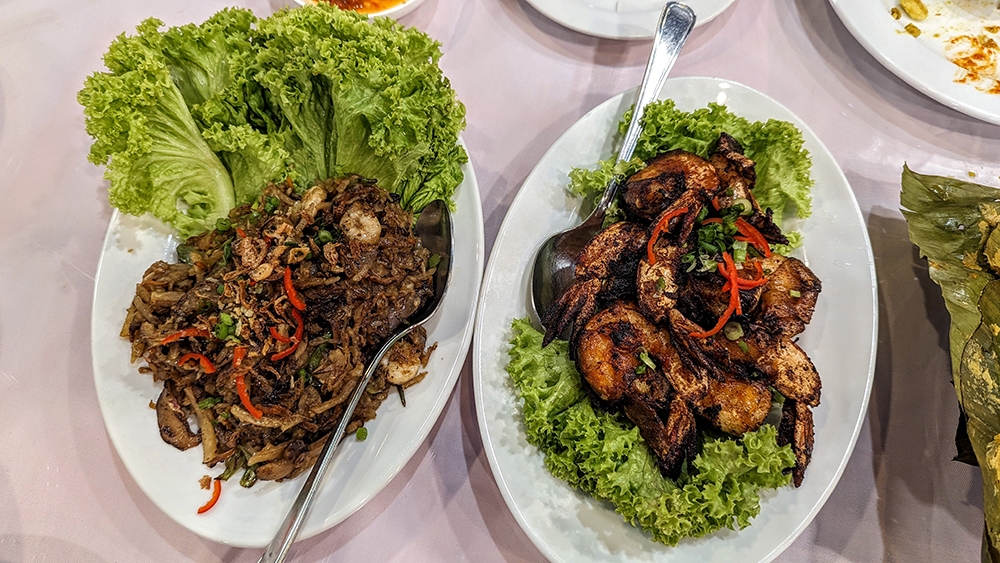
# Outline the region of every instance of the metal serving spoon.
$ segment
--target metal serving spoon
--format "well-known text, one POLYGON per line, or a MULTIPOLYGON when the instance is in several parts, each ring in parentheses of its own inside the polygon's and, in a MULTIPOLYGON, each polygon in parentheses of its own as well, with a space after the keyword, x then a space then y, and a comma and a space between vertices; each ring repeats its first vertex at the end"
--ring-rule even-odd
POLYGON ((453 241, 450 212, 444 202, 435 201, 425 207, 416 222, 415 233, 425 248, 441 258, 433 277, 434 295, 408 319, 409 324, 401 327, 382 346, 369 362, 361 379, 351 396, 344 413, 336 429, 327 441, 280 528, 260 559, 260 563, 279 563, 284 561, 290 547, 297 536, 308 512, 317 490, 360 400, 383 357, 394 344, 410 332, 430 319, 436 313, 445 295, 450 275, 453 241))
MULTIPOLYGON (((583 248, 601 229, 607 209, 614 199, 623 178, 615 177, 611 181, 592 213, 578 227, 555 234, 545 241, 537 253, 531 274, 531 285, 533 314, 541 321, 551 305, 557 301, 574 281, 576 263, 583 248)), ((651 51, 637 96, 631 120, 615 162, 627 161, 631 159, 641 131, 641 120, 646 105, 656 99, 673 64, 695 24, 696 16, 688 6, 677 2, 668 2, 660 13, 651 51)))

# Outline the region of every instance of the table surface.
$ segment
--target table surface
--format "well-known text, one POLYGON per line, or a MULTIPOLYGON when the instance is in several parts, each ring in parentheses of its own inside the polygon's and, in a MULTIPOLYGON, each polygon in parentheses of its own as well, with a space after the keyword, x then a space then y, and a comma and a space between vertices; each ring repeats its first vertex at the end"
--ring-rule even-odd
MULTIPOLYGON (((143 495, 122 465, 104 429, 92 377, 89 330, 94 276, 110 212, 102 171, 84 159, 90 143, 75 96, 86 75, 102 67, 100 58, 113 37, 153 15, 172 25, 202 21, 225 5, 221 0, 142 2, 115 0, 0 0, 0 505, 0 561, 256 561, 260 551, 231 548, 201 538, 172 522, 143 495)), ((753 86, 790 108, 825 142, 850 181, 868 225, 878 273, 880 312, 877 368, 869 411, 855 450, 838 487, 810 526, 777 560, 783 562, 828 561, 972 561, 978 559, 982 524, 979 470, 951 461, 958 410, 950 382, 947 348, 948 317, 939 292, 910 242, 898 206, 899 178, 904 161, 918 171, 963 175, 973 171, 984 182, 1000 184, 1000 127, 976 121, 927 99, 886 70, 856 42, 827 3, 817 0, 738 0, 726 13, 694 32, 673 74, 718 76, 753 86)), ((650 44, 589 38, 547 20, 522 0, 430 0, 401 21, 426 31, 443 44, 442 66, 469 110, 465 136, 480 184, 488 252, 517 189, 550 144, 590 108, 639 82, 650 44)), ((295 561, 544 561, 508 511, 491 474, 477 427, 469 360, 441 418, 415 456, 379 495, 341 525, 293 547, 295 561)), ((249 0, 246 5, 264 16, 284 5, 280 0, 249 0)))

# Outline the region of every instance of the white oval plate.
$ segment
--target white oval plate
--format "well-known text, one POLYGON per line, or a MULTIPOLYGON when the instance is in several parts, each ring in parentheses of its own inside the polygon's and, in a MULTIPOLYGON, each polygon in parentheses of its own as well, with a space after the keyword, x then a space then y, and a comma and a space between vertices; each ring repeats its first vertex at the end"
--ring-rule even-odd
MULTIPOLYGON (((249 490, 238 486, 239 474, 224 483, 220 501, 212 510, 200 516, 196 510, 208 500, 211 492, 200 489, 198 481, 203 475, 218 476, 221 467, 210 469, 201 463, 201 447, 181 452, 162 441, 150 402, 156 400, 162 387, 130 363, 130 343, 118 335, 128 306, 145 269, 156 260, 174 261, 177 236, 155 219, 130 217, 115 211, 109 225, 96 278, 92 318, 92 350, 95 385, 107 431, 125 467, 143 492, 172 519, 204 538, 240 547, 263 547, 272 539, 300 488, 306 474, 287 482, 259 482, 249 490)), ((453 216, 454 260, 449 288, 438 314, 427 323, 428 341, 439 343, 429 362, 426 380, 406 391, 407 407, 403 408, 394 393, 381 405, 376 419, 366 424, 370 431, 364 443, 349 435, 342 443, 302 529, 301 540, 340 523, 371 499, 401 470, 427 436, 453 390, 469 349, 484 261, 483 220, 477 183, 471 163, 463 166, 465 178, 456 193, 457 210, 453 216)))
POLYGON ((811 267, 822 280, 823 290, 812 321, 799 341, 818 367, 823 381, 822 404, 815 409, 815 445, 812 461, 801 488, 786 487, 763 495, 761 513, 742 531, 721 531, 701 539, 686 540, 672 548, 654 542, 645 534, 627 523, 607 504, 579 492, 546 471, 541 452, 526 442, 519 400, 506 370, 512 319, 527 316, 528 270, 540 245, 548 236, 579 223, 579 201, 566 193, 567 174, 575 166, 590 166, 612 155, 613 133, 622 114, 633 103, 634 91, 616 96, 589 112, 556 141, 527 178, 505 217, 491 254, 481 297, 473 349, 475 398, 484 447, 499 488, 513 515, 537 547, 551 560, 577 563, 599 561, 693 561, 722 563, 768 561, 777 556, 807 526, 833 490, 851 454, 864 419, 873 377, 877 328, 877 299, 873 258, 863 219, 848 183, 830 153, 801 120, 772 99, 745 86, 715 78, 669 78, 660 96, 674 99, 681 110, 694 110, 714 101, 751 120, 781 119, 799 127, 813 159, 814 215, 801 225, 805 254, 811 267))
MULTIPOLYGON (((666 0, 526 0, 538 11, 550 19, 568 28, 585 34, 602 38, 636 40, 651 39, 654 34, 657 20, 666 0)), ((697 18, 696 27, 707 23, 723 12, 735 0, 687 0, 685 3, 694 10, 697 18)))
MULTIPOLYGON (((961 69, 945 58, 943 46, 911 36, 902 29, 909 22, 905 16, 897 21, 890 14, 890 9, 898 5, 897 0, 829 0, 832 6, 846 27, 868 52, 898 77, 916 89, 946 106, 968 115, 991 123, 1000 124, 1000 94, 989 94, 976 89, 974 85, 954 82, 961 69)), ((954 0, 946 2, 948 13, 963 20, 982 19, 977 13, 981 6, 994 0, 954 0)), ((935 3, 931 0, 924 0, 929 6, 935 3)), ((922 22, 914 22, 919 28, 922 22)))

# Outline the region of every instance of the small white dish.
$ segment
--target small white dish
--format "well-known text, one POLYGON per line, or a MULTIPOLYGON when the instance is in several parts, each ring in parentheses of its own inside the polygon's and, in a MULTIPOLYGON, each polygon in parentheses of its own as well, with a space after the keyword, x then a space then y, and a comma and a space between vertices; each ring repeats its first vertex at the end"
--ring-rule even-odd
MULTIPOLYGON (((425 1, 423 0, 403 0, 402 2, 384 10, 365 14, 370 18, 379 17, 389 17, 395 19, 400 18, 410 13, 425 1)), ((295 0, 298 4, 303 6, 309 4, 316 5, 324 0, 295 0)))
POLYGON ((832 6, 844 24, 861 45, 884 66, 914 88, 946 106, 981 120, 1000 125, 1000 85, 996 86, 999 93, 989 93, 976 88, 976 84, 959 82, 963 71, 945 57, 945 42, 949 34, 946 29, 958 30, 974 23, 980 26, 990 23, 1000 23, 1000 16, 994 0, 951 0, 940 2, 925 0, 932 14, 925 22, 911 22, 904 13, 898 21, 890 13, 891 8, 899 6, 897 0, 829 0, 832 6), (907 33, 904 28, 908 22, 929 30, 916 38, 907 33), (954 23, 934 22, 942 17, 952 18, 954 23), (932 24, 939 27, 937 36, 928 28, 932 24), (985 21, 987 8, 991 8, 988 18, 992 21, 985 21))
MULTIPOLYGON (((526 0, 530 5, 550 19, 568 28, 585 34, 608 39, 645 40, 653 37, 660 12, 666 0, 526 0)), ((688 0, 683 2, 693 9, 697 17, 696 27, 707 23, 716 17, 732 4, 735 0, 688 0)))
POLYGON ((814 410, 815 444, 812 460, 801 488, 785 487, 762 495, 761 511, 748 528, 738 531, 724 530, 699 539, 684 540, 675 548, 656 543, 639 529, 627 524, 609 505, 580 492, 552 476, 544 467, 542 452, 526 442, 520 400, 506 371, 512 319, 527 316, 529 269, 539 246, 547 237, 580 222, 579 200, 567 194, 568 172, 577 166, 591 166, 611 156, 617 124, 634 99, 634 90, 614 97, 587 113, 553 144, 525 181, 509 209, 492 250, 483 287, 473 349, 475 400, 485 451, 503 497, 521 527, 544 555, 554 562, 581 563, 603 561, 671 562, 696 561, 708 563, 761 562, 771 561, 805 529, 834 489, 849 459, 864 420, 873 379, 877 330, 877 294, 873 258, 863 218, 847 181, 831 154, 801 120, 774 100, 745 86, 716 78, 687 77, 668 79, 660 97, 673 99, 679 109, 690 111, 716 101, 737 114, 751 120, 781 119, 795 124, 801 131, 813 161, 813 216, 802 223, 803 255, 824 286, 813 319, 798 341, 815 363, 823 380, 822 403, 814 410))
MULTIPOLYGON (((306 474, 288 482, 260 482, 248 490, 238 485, 239 474, 224 483, 221 498, 212 510, 199 516, 196 509, 207 501, 211 492, 200 489, 198 480, 205 475, 218 476, 221 466, 210 469, 201 463, 201 447, 181 452, 160 439, 155 412, 148 405, 157 399, 162 387, 130 363, 130 343, 119 335, 125 313, 146 268, 157 260, 174 261, 178 238, 158 220, 128 216, 115 211, 109 225, 95 281, 91 335, 94 378, 98 398, 108 434, 128 472, 151 501, 175 521, 204 538, 239 547, 263 547, 271 541, 301 487, 306 474)), ((368 437, 363 443, 348 435, 339 448, 298 538, 302 540, 328 529, 347 518, 382 490, 412 457, 434 425, 451 394, 468 353, 484 261, 484 231, 478 186, 471 163, 462 166, 465 177, 456 194, 456 211, 453 215, 454 261, 448 291, 437 314, 427 323, 428 341, 439 344, 427 365, 428 377, 406 391, 407 407, 403 408, 394 394, 379 408, 376 419, 367 423, 368 437)))

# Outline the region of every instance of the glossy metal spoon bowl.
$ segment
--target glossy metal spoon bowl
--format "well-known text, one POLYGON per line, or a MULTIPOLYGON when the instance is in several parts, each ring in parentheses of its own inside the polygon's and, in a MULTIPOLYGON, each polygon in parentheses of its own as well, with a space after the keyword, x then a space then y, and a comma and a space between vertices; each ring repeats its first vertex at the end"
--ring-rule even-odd
POLYGON ((453 239, 450 214, 446 204, 441 201, 435 201, 425 207, 417 221, 414 230, 422 245, 440 258, 433 276, 434 295, 406 321, 411 324, 401 326, 381 347, 369 362, 361 379, 351 396, 339 424, 325 445, 274 539, 267 547, 259 563, 276 563, 284 560, 303 523, 324 475, 342 438, 360 400, 383 357, 394 344, 410 332, 433 317, 444 297, 450 276, 453 239))
MULTIPOLYGON (((531 284, 533 315, 542 323, 548 310, 572 284, 575 278, 575 267, 582 249, 601 229, 607 209, 615 197, 623 178, 615 177, 609 184, 592 213, 578 227, 555 234, 545 241, 537 253, 531 274, 531 284)), ((627 161, 631 159, 641 131, 641 121, 646 105, 656 99, 667 77, 695 23, 695 13, 687 6, 677 2, 669 2, 664 7, 660 15, 651 51, 637 96, 631 120, 615 162, 627 161)))

